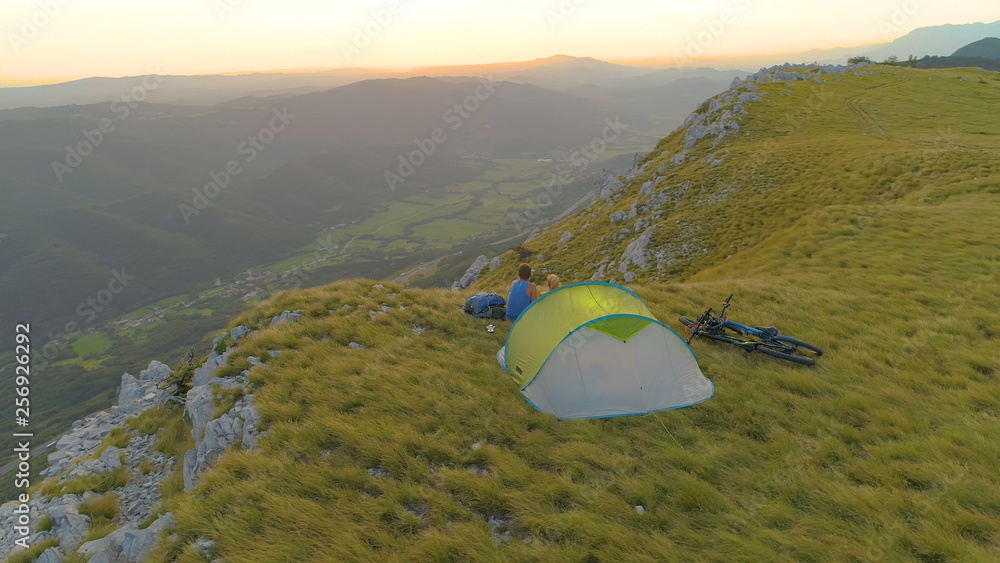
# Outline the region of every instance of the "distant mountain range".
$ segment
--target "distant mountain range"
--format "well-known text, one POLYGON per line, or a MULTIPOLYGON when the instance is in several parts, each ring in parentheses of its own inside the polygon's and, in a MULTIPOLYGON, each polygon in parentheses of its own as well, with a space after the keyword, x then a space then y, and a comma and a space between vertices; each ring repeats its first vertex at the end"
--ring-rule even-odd
MULTIPOLYGON (((593 59, 559 55, 551 57, 522 62, 461 66, 428 67, 404 71, 387 71, 368 69, 344 69, 321 72, 296 73, 292 72, 194 76, 161 76, 157 87, 141 93, 147 102, 184 105, 212 105, 243 97, 289 96, 327 90, 368 79, 387 78, 401 79, 427 76, 449 81, 463 80, 468 77, 486 77, 492 80, 532 85, 550 89, 567 90, 592 84, 603 88, 641 88, 662 87, 682 79, 701 78, 717 81, 725 87, 736 74, 747 74, 744 70, 722 71, 710 68, 678 69, 662 70, 621 65, 593 59)), ((117 78, 91 78, 58 84, 24 87, 0 88, 0 109, 55 106, 109 102, 129 93, 141 85, 146 76, 117 78)))
MULTIPOLYGON (((918 28, 892 41, 829 49, 815 49, 802 52, 771 55, 755 55, 742 57, 714 58, 709 57, 702 60, 703 66, 724 66, 728 68, 756 68, 789 62, 844 63, 848 58, 856 56, 867 56, 873 60, 884 60, 893 55, 905 61, 910 55, 919 58, 926 56, 948 56, 963 46, 986 37, 1000 37, 1000 21, 990 23, 950 24, 918 28)), ((648 66, 668 67, 676 64, 672 58, 649 58, 636 63, 648 66)), ((884 23, 892 24, 888 18, 884 23)))

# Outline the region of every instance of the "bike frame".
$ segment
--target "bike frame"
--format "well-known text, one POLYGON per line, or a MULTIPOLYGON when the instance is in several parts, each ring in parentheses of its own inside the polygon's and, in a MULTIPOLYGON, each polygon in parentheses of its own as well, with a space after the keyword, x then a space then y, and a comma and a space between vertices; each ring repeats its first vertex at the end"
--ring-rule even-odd
POLYGON ((769 334, 757 329, 726 319, 728 318, 723 317, 724 321, 724 326, 738 333, 758 338, 765 341, 773 342, 773 337, 769 334))
POLYGON ((705 337, 739 346, 748 351, 753 351, 758 344, 767 344, 791 350, 795 348, 774 339, 770 334, 753 327, 729 320, 725 313, 733 296, 731 294, 724 304, 718 318, 724 321, 717 331, 707 331, 701 328, 703 323, 711 318, 712 308, 708 309, 697 321, 697 330, 693 332, 688 342, 695 337, 705 337), (757 338, 761 341, 743 340, 726 335, 723 330, 727 328, 742 336, 748 336, 757 338))

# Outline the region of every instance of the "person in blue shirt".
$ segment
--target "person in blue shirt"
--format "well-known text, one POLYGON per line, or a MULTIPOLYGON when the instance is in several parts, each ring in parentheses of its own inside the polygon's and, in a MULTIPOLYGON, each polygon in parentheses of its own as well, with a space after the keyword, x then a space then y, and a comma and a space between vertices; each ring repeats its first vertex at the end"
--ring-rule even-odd
POLYGON ((506 318, 512 321, 516 320, 521 313, 538 297, 537 286, 533 283, 529 282, 532 272, 530 265, 523 263, 518 267, 518 273, 519 279, 512 283, 507 301, 506 318))

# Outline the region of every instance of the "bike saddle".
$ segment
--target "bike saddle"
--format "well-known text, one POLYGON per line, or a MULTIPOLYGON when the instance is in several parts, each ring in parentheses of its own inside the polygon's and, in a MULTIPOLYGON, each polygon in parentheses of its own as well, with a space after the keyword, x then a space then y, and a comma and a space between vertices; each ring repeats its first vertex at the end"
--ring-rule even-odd
POLYGON ((755 327, 759 330, 772 337, 779 335, 778 329, 774 327, 755 327))

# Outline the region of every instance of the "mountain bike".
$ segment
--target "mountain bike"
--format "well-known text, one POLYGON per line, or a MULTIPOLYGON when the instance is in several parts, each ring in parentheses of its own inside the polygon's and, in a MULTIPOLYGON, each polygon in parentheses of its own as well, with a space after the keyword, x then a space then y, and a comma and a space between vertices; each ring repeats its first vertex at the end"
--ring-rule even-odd
POLYGON ((694 337, 705 338, 731 344, 750 352, 759 352, 776 358, 807 365, 815 365, 815 359, 797 354, 802 348, 820 357, 824 352, 817 347, 789 336, 783 335, 774 327, 752 327, 729 320, 725 313, 731 303, 732 294, 725 302, 718 316, 712 316, 713 308, 709 309, 695 321, 683 316, 678 320, 687 327, 690 333, 688 344, 694 337), (727 330, 735 333, 735 337, 728 334, 727 330))

